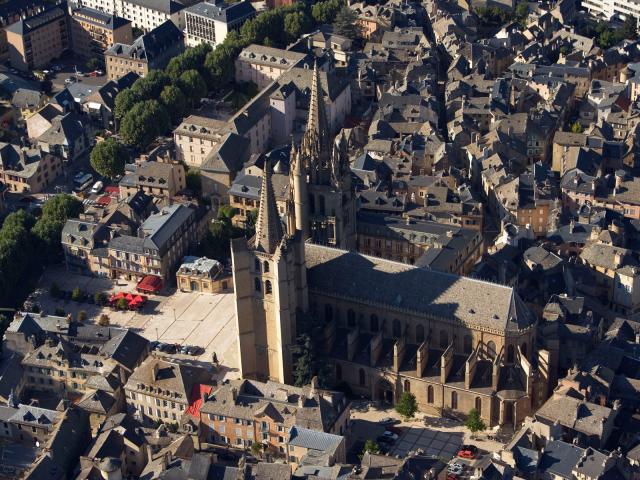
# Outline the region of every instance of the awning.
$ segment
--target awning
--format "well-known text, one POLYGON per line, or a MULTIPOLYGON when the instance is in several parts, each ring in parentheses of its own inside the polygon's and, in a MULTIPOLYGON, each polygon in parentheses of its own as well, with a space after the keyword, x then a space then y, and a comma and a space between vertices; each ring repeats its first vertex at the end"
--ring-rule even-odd
POLYGON ((163 283, 161 278, 157 276, 151 275, 146 275, 138 284, 136 288, 137 290, 142 291, 153 293, 160 291, 162 289, 163 283))

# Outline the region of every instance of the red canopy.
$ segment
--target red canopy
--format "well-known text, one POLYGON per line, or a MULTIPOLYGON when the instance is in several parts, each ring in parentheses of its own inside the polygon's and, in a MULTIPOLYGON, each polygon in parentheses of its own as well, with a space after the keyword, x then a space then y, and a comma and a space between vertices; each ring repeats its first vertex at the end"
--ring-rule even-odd
POLYGON ((107 195, 103 196, 102 196, 96 200, 99 205, 105 205, 103 206, 109 205, 111 201, 111 197, 107 195))
POLYGON ((133 300, 134 296, 132 293, 127 293, 125 296, 126 300, 129 302, 131 302, 133 300))
POLYGON ((118 292, 110 297, 109 301, 112 302, 114 302, 120 299, 120 298, 124 298, 125 296, 124 292, 118 292))
POLYGON ((157 292, 162 289, 163 283, 161 278, 157 276, 152 275, 148 275, 143 278, 141 282, 139 282, 137 286, 137 290, 142 291, 153 293, 157 292))

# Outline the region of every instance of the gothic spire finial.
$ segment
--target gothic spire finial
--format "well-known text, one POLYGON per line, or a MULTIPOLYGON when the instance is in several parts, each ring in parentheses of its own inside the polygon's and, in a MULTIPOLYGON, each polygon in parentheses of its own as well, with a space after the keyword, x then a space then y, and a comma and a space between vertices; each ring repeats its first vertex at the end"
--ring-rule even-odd
POLYGON ((257 221, 256 223, 255 246, 260 249, 268 253, 273 253, 279 244, 283 237, 283 231, 275 198, 271 176, 271 166, 269 160, 265 159, 263 170, 262 183, 260 195, 260 203, 257 221))
POLYGON ((317 158, 321 155, 326 155, 330 153, 331 144, 329 134, 329 129, 326 116, 323 94, 318 67, 317 60, 314 63, 311 86, 308 120, 303 139, 302 149, 305 154, 317 158))

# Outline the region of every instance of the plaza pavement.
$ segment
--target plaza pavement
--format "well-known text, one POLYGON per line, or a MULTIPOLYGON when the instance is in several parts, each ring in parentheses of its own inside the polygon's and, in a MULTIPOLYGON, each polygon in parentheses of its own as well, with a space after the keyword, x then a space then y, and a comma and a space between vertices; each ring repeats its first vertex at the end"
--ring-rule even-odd
POLYGON ((117 311, 107 307, 101 307, 96 305, 52 298, 48 293, 53 282, 57 283, 61 289, 70 291, 77 287, 92 296, 97 292, 103 292, 108 295, 118 292, 135 292, 135 283, 105 278, 85 276, 67 272, 63 267, 48 268, 43 276, 39 285, 40 293, 37 298, 44 312, 53 315, 57 307, 76 318, 81 309, 87 312, 88 322, 96 322, 102 313, 108 314, 111 325, 130 328, 150 340, 187 345, 195 345, 205 348, 204 353, 199 356, 174 355, 176 357, 206 366, 210 366, 214 351, 221 365, 219 379, 232 379, 240 377, 238 366, 237 326, 235 320, 235 305, 233 293, 220 294, 188 293, 177 291, 168 295, 150 295, 147 303, 140 311, 117 311))

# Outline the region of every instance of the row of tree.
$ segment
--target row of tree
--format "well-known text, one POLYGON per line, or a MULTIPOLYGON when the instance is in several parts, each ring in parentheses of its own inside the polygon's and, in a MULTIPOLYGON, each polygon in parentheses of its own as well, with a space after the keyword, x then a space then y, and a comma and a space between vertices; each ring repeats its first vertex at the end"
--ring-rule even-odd
POLYGON ((0 230, 0 305, 7 307, 20 307, 28 294, 34 287, 43 266, 60 261, 62 256, 61 239, 62 229, 68 218, 77 217, 83 208, 81 202, 69 195, 57 195, 43 204, 42 213, 38 219, 22 210, 9 214, 6 218, 0 230))

